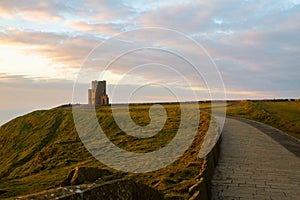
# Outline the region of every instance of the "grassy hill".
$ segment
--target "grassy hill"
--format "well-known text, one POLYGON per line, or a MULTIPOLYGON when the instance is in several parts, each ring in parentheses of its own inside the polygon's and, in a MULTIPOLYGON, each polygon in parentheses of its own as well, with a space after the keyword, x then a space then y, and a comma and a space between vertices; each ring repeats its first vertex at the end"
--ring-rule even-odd
MULTIPOLYGON (((70 109, 56 108, 49 110, 44 110, 36 111, 15 119, 0 127, 0 198, 12 197, 36 192, 59 186, 63 179, 65 179, 69 171, 76 166, 96 166, 100 168, 104 168, 114 171, 93 158, 83 145, 77 134, 74 124, 72 112, 70 109)), ((205 113, 201 113, 201 117, 197 134, 191 146, 179 160, 164 168, 156 171, 143 174, 127 174, 128 178, 145 183, 164 192, 168 196, 186 197, 188 188, 193 185, 203 169, 203 160, 199 159, 197 153, 199 150, 209 124, 210 118, 209 114, 205 113)), ((107 136, 113 143, 121 148, 131 151, 140 152, 146 152, 155 150, 165 146, 172 140, 178 129, 180 121, 180 112, 179 105, 164 105, 168 116, 165 124, 162 130, 153 137, 142 139, 127 135, 119 129, 112 116, 111 108, 107 106, 97 110, 97 116, 107 136)), ((138 124, 143 126, 150 123, 149 112, 149 105, 131 106, 130 112, 132 119, 138 124)))
POLYGON ((239 103, 234 103, 234 107, 229 105, 227 108, 227 114, 233 116, 251 119, 270 125, 279 129, 299 139, 300 139, 300 102, 276 101, 243 101, 239 103))
POLYGON ((6 197, 28 193, 36 192, 44 189, 58 185, 60 181, 64 178, 70 169, 76 165, 82 163, 97 163, 85 149, 76 133, 72 117, 71 111, 62 109, 53 109, 51 110, 37 111, 15 119, 0 127, 0 143, 2 148, 0 150, 0 188, 3 194, 0 197, 6 197))

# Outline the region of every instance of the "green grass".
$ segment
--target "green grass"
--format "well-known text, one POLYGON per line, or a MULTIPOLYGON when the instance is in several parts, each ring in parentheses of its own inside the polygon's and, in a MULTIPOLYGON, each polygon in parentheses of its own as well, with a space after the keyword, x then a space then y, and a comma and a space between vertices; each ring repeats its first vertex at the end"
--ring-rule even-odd
MULTIPOLYGON (((55 108, 57 109, 36 111, 21 117, 19 117, 0 127, 0 143, 1 147, 0 152, 0 199, 33 193, 59 186, 70 170, 76 166, 95 166, 108 169, 113 170, 93 158, 83 145, 76 131, 71 110, 55 108)), ((128 174, 127 177, 143 183, 160 190, 167 196, 171 198, 175 197, 186 198, 188 194, 188 188, 194 184, 199 179, 199 175, 204 169, 203 160, 197 157, 200 147, 209 125, 210 117, 208 113, 201 112, 201 118, 199 122, 198 132, 192 144, 179 159, 170 165, 162 169, 152 172, 141 174, 128 174)), ((163 147, 169 143, 176 134, 179 127, 181 110, 178 105, 174 104, 164 105, 167 113, 167 119, 165 124, 160 132, 152 137, 141 139, 128 135, 119 129, 112 116, 111 108, 107 106, 102 107, 97 110, 97 116, 102 128, 109 139, 116 145, 126 150, 136 152, 147 152, 156 150, 163 147)), ((145 126, 150 123, 149 110, 150 105, 134 105, 130 107, 130 113, 131 117, 137 125, 145 126)))
POLYGON ((6 124, 0 127, 0 142, 1 146, 0 153, 1 157, 0 164, 0 189, 8 192, 1 195, 0 198, 35 192, 58 185, 70 169, 81 163, 87 162, 97 164, 96 160, 92 158, 82 145, 75 131, 72 115, 70 111, 59 109, 55 109, 47 111, 37 111, 22 117, 17 118, 6 124))
POLYGON ((227 114, 233 116, 246 118, 254 120, 270 125, 279 129, 294 137, 300 139, 300 102, 278 102, 272 101, 260 102, 244 101, 234 106, 227 106, 227 114))

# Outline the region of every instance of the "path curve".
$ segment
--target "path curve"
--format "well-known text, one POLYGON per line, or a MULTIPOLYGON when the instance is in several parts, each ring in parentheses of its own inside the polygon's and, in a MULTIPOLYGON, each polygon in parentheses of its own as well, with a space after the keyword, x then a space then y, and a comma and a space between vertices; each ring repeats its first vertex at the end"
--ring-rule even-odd
POLYGON ((298 199, 300 195, 300 158, 270 137, 258 129, 253 126, 254 121, 251 125, 242 120, 231 118, 226 118, 225 126, 222 132, 222 137, 220 157, 212 180, 212 199, 218 200, 223 199, 298 199))

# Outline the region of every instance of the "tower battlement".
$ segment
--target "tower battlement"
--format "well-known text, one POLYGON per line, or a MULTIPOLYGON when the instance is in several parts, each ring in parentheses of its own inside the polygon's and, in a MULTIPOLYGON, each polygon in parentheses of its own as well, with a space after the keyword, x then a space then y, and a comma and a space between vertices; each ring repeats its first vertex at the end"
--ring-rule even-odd
POLYGON ((92 88, 90 89, 88 89, 88 104, 99 105, 105 105, 109 104, 109 98, 107 94, 106 93, 106 80, 100 81, 94 80, 96 81, 92 81, 91 86, 92 84, 92 88))

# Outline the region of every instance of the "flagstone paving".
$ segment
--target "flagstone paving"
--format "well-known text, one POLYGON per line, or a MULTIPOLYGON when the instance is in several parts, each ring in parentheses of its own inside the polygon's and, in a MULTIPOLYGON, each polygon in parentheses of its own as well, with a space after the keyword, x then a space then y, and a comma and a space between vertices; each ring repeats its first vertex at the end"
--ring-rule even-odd
MULTIPOLYGON (((243 120, 231 118, 227 118, 222 134, 221 150, 219 159, 212 181, 212 199, 220 200, 221 199, 300 199, 300 158, 295 155, 295 152, 290 151, 285 147, 263 132, 262 128, 255 128, 255 122, 247 123, 243 120)), ((300 150, 300 141, 294 141, 294 150, 300 150)), ((259 126, 268 126, 259 124, 259 126)))

